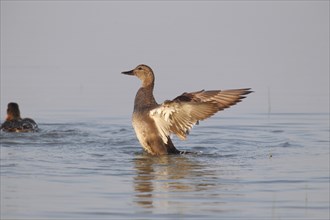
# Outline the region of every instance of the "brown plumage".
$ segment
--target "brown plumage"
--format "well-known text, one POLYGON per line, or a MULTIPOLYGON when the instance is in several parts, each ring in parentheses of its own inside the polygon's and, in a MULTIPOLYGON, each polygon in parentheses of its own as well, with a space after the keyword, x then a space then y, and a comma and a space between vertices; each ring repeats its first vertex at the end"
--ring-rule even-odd
POLYGON ((176 153, 180 153, 173 144, 170 138, 170 134, 175 134, 181 139, 185 139, 191 128, 201 120, 203 120, 213 115, 217 112, 234 105, 244 99, 247 94, 251 93, 250 89, 216 90, 204 91, 204 90, 188 93, 184 93, 172 100, 168 100, 161 104, 156 103, 153 95, 154 81, 154 75, 152 69, 145 65, 139 65, 133 70, 121 73, 128 75, 136 75, 142 82, 142 86, 138 91, 135 98, 132 122, 138 139, 143 148, 148 152, 154 155, 159 155, 176 153))
POLYGON ((21 118, 19 107, 17 103, 12 103, 8 104, 6 121, 0 126, 0 130, 8 132, 31 132, 36 131, 38 130, 38 126, 36 122, 32 119, 28 118, 21 118))

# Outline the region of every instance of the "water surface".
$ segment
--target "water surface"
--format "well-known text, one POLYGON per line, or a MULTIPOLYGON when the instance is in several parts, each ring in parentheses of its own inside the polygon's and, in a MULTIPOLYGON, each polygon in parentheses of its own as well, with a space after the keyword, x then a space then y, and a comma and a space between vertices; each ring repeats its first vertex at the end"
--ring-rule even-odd
POLYGON ((261 114, 250 114, 236 117, 225 116, 211 118, 194 127, 186 142, 173 138, 178 149, 196 152, 196 154, 163 156, 157 157, 144 154, 134 135, 129 118, 86 118, 82 120, 53 123, 54 119, 45 119, 39 122, 40 131, 36 133, 1 133, 1 219, 59 219, 63 218, 88 219, 213 219, 223 218, 262 219, 329 219, 329 114, 274 114, 269 116, 261 114))

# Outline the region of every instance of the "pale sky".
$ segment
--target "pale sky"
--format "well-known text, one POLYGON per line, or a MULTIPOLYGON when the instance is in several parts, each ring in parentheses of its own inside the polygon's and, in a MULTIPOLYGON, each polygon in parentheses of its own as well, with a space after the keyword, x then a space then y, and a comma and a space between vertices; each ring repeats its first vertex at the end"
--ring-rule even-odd
POLYGON ((23 117, 37 118, 52 112, 72 113, 76 112, 97 114, 105 117, 130 116, 132 111, 134 98, 140 84, 139 79, 119 74, 123 71, 129 70, 142 63, 152 67, 156 76, 155 98, 160 103, 167 99, 172 99, 184 92, 191 92, 203 89, 217 89, 252 88, 255 92, 242 102, 227 111, 237 115, 248 113, 268 113, 268 89, 270 93, 271 111, 275 113, 329 112, 329 1, 158 1, 1 1, 1 120, 5 118, 7 102, 17 102, 20 106, 23 117))

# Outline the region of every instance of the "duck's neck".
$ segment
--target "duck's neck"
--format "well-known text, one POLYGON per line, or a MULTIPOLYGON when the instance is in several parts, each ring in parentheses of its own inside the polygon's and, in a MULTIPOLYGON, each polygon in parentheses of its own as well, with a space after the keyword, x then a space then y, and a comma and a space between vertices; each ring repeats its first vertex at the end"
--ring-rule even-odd
POLYGON ((152 83, 146 86, 142 86, 138 91, 135 98, 134 107, 134 112, 150 110, 158 105, 153 95, 153 92, 154 84, 152 83))
POLYGON ((21 117, 19 116, 15 116, 11 114, 8 114, 6 118, 7 121, 17 120, 21 120, 21 117))

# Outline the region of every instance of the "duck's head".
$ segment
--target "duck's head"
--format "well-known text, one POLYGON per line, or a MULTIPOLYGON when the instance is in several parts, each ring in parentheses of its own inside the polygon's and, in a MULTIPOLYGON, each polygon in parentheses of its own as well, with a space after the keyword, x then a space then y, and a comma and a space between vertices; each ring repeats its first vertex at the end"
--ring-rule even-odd
POLYGON ((7 109, 7 115, 6 120, 17 120, 21 118, 20 113, 19 107, 17 103, 9 103, 7 109))
POLYGON ((142 64, 140 65, 139 65, 135 68, 133 70, 122 72, 122 74, 131 75, 133 75, 139 78, 142 82, 142 86, 146 86, 153 85, 154 83, 154 75, 152 70, 149 66, 142 64))

